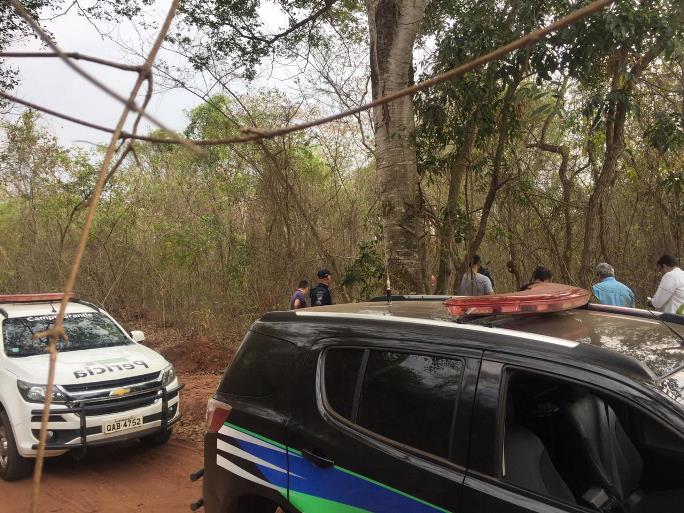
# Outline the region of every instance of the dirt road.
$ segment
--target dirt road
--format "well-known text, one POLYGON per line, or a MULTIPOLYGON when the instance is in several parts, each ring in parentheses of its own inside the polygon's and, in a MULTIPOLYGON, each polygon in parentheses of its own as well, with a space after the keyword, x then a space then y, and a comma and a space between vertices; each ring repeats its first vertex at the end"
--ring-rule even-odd
MULTIPOLYGON (((136 443, 121 447, 93 449, 79 463, 69 456, 47 459, 45 464, 39 511, 45 513, 129 513, 134 512, 157 513, 189 513, 189 504, 202 495, 201 482, 191 483, 188 475, 202 466, 202 443, 172 439, 166 446, 154 448, 148 448, 136 443)), ((9 483, 0 481, 0 513, 10 513, 27 511, 30 497, 31 479, 9 483)))
MULTIPOLYGON (((44 470, 39 507, 40 513, 190 513, 189 505, 203 494, 201 481, 190 483, 189 475, 203 466, 202 441, 206 401, 214 392, 220 376, 213 374, 179 373, 179 380, 187 385, 181 395, 183 419, 174 429, 174 438, 163 447, 149 448, 134 441, 122 446, 94 448, 79 462, 69 455, 47 459, 44 470)), ((30 496, 31 478, 18 482, 8 483, 0 480, 0 513, 27 512, 30 496)))

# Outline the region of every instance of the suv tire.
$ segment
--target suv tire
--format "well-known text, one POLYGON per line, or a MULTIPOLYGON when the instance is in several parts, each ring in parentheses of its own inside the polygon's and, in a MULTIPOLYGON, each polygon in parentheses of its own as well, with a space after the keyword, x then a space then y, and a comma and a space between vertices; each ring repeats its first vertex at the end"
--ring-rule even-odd
POLYGON ((0 478, 6 481, 12 481, 21 479, 30 475, 32 471, 34 462, 33 458, 24 458, 18 453, 13 433, 9 419, 5 411, 0 412, 0 478))
POLYGON ((164 444, 168 442, 171 437, 172 429, 167 429, 165 431, 141 437, 141 441, 144 445, 151 446, 159 446, 164 444))

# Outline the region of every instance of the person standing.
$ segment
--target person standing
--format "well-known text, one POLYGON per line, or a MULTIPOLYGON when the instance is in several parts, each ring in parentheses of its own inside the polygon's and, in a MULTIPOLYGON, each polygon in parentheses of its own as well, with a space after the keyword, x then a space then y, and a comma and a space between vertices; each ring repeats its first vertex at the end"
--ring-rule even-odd
POLYGON ((332 279, 329 271, 325 268, 319 270, 317 274, 318 280, 317 286, 311 289, 310 293, 311 301, 311 306, 315 307, 316 306, 332 305, 333 301, 329 289, 332 279))
POLYGON ((671 255, 666 254, 661 256, 657 263, 657 268, 659 272, 663 273, 661 280, 656 292, 652 298, 648 298, 653 307, 665 313, 677 313, 684 303, 684 271, 677 266, 676 259, 671 255))
POLYGON ((482 264, 481 260, 480 262, 480 266, 479 273, 483 275, 489 279, 492 287, 492 289, 494 289, 495 283, 492 275, 490 270, 482 264))
POLYGON ((307 297, 306 297, 309 292, 309 288, 310 286, 308 280, 300 280, 298 287, 293 294, 290 301, 290 310, 295 310, 307 307, 307 297))
POLYGON ((628 307, 635 308, 635 299, 633 291, 615 278, 615 272, 613 267, 607 263, 603 262, 598 264, 596 268, 596 274, 599 281, 592 286, 593 293, 599 303, 602 304, 628 307))
POLYGON ((473 255, 470 262, 470 268, 463 276, 457 293, 462 296, 476 296, 493 294, 493 288, 489 278, 480 273, 481 263, 480 257, 477 255, 473 255))

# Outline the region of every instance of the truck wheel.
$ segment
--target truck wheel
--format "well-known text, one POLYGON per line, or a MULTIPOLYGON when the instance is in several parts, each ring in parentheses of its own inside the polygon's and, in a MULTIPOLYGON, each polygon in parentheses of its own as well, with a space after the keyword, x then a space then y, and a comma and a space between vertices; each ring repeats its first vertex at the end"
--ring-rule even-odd
POLYGON ((14 481, 29 476, 32 472, 34 461, 32 458, 24 458, 18 453, 14 437, 8 416, 5 412, 0 412, 0 477, 6 481, 14 481))
POLYGON ((170 428, 165 431, 141 437, 141 441, 144 445, 151 446, 157 446, 162 445, 168 442, 171 437, 172 431, 170 428))

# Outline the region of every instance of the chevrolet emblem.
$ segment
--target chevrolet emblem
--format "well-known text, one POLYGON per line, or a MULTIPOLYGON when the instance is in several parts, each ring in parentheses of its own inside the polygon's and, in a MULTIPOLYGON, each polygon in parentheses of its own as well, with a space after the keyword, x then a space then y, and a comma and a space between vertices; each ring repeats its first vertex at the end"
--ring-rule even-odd
POLYGON ((129 393, 130 393, 130 388, 118 388, 113 390, 112 390, 109 395, 111 397, 118 397, 123 396, 129 393))

